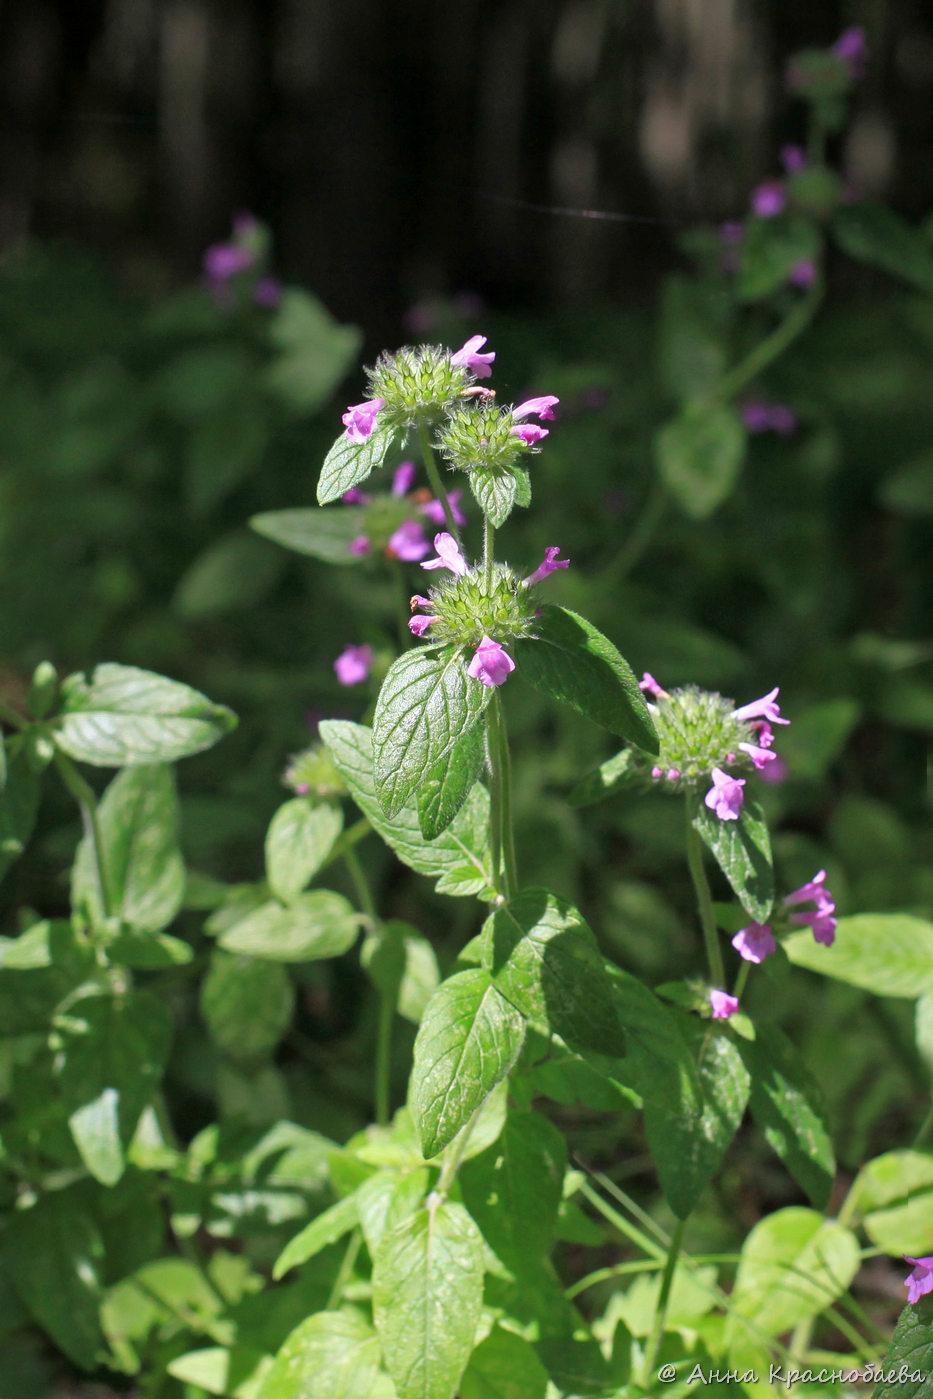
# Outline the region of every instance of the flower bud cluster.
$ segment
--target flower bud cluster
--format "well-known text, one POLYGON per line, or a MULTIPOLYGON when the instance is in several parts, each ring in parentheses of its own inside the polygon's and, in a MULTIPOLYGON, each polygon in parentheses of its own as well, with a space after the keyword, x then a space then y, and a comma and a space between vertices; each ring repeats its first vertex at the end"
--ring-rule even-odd
POLYGON ((432 643, 478 647, 484 638, 493 637, 502 642, 534 636, 536 605, 534 598, 508 565, 496 563, 488 580, 480 567, 461 575, 455 575, 430 590, 428 598, 414 597, 411 604, 423 607, 430 617, 429 630, 425 625, 424 632, 432 643))
POLYGON ((463 470, 477 469, 495 474, 511 470, 526 453, 536 450, 532 444, 513 432, 514 418, 510 408, 500 408, 487 400, 461 403, 455 407, 435 440, 435 445, 440 453, 453 467, 463 470))
POLYGON ((460 396, 474 381, 474 375, 467 366, 456 362, 447 349, 433 345, 405 347, 394 353, 383 353, 368 374, 368 400, 382 400, 378 424, 398 428, 406 428, 417 422, 432 423, 439 421, 449 412, 460 396))
POLYGON ((654 781, 662 781, 670 790, 683 790, 709 778, 714 769, 754 766, 752 757, 741 748, 744 743, 755 747, 756 732, 751 723, 736 717, 734 702, 715 692, 706 692, 693 684, 668 692, 655 690, 651 711, 660 742, 659 755, 655 758, 643 755, 641 761, 654 781))
POLYGON ((282 778, 283 782, 297 795, 312 795, 322 798, 338 798, 347 794, 346 785, 334 765, 328 750, 320 742, 291 757, 282 778))

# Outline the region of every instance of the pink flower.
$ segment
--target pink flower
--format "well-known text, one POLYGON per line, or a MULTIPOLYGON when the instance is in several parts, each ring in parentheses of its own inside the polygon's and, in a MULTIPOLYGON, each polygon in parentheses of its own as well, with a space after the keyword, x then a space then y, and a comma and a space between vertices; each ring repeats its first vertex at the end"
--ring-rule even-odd
POLYGON ((253 290, 253 300, 257 305, 267 308, 273 308, 280 303, 282 295, 282 285, 278 279, 267 275, 259 280, 253 290))
POLYGON ((372 661, 372 647, 368 645, 347 647, 334 662, 334 667, 339 683, 345 686, 355 685, 363 681, 368 677, 372 661))
POLYGON ((753 191, 751 198, 751 205, 753 212, 761 218, 771 218, 781 214, 786 206, 787 198, 783 184, 779 181, 773 180, 764 182, 753 191))
MULTIPOLYGON (((421 513, 427 517, 433 524, 442 525, 446 522, 443 504, 438 500, 432 499, 422 503, 419 507, 421 513)), ((448 500, 454 522, 458 527, 463 527, 468 522, 459 504, 464 492, 460 487, 448 493, 448 500)))
POLYGON ((817 276, 817 270, 815 262, 811 259, 802 259, 793 266, 788 278, 790 284, 801 289, 807 289, 815 283, 817 276))
POLYGON ((784 405, 775 404, 770 411, 770 427, 778 436, 785 437, 792 436, 797 427, 797 418, 793 410, 784 405))
POLYGON ((545 548, 545 556, 543 561, 535 571, 523 580, 522 587, 529 587, 541 581, 552 573, 561 569, 569 567, 570 560, 558 560, 560 546, 545 548))
POLYGON ((346 436, 353 444, 362 444, 374 431, 377 413, 384 407, 385 400, 379 397, 349 407, 341 419, 347 429, 346 436))
POLYGON ((813 901, 817 908, 812 912, 791 914, 789 921, 796 926, 810 926, 816 941, 829 947, 834 943, 837 926, 836 914, 836 906, 833 895, 825 886, 826 870, 821 870, 808 882, 786 896, 783 901, 786 907, 792 907, 805 901, 813 901))
POLYGON ((737 820, 745 796, 742 790, 745 784, 745 779, 735 779, 718 768, 713 768, 711 774, 713 785, 706 794, 704 800, 707 807, 723 820, 737 820))
POLYGON ((515 668, 515 663, 500 644, 484 635, 467 669, 468 675, 479 680, 485 686, 490 687, 503 685, 508 676, 515 668))
POLYGON ((712 1019, 727 1019, 738 1010, 739 1003, 737 998, 719 989, 710 989, 709 997, 712 1008, 712 1019))
POLYGON ((852 78, 857 79, 863 75, 868 55, 867 41, 864 29, 860 26, 851 26, 845 30, 830 48, 830 52, 843 62, 852 78))
POLYGON ((650 672, 645 672, 639 684, 640 689, 656 697, 668 697, 668 693, 660 685, 650 672))
POLYGON ((419 522, 407 520, 402 523, 389 538, 386 548, 389 555, 404 561, 415 561, 423 559, 430 549, 419 522))
POLYGON ((749 743, 743 742, 738 744, 739 748, 750 756, 756 769, 762 769, 770 762, 776 761, 778 755, 764 747, 749 743))
POLYGON ((668 780, 673 781, 677 780, 681 775, 680 770, 675 767, 671 767, 666 774, 668 780))
POLYGON ((740 720, 747 720, 762 717, 770 723, 789 724, 790 720, 780 717, 780 709, 775 701, 779 693, 779 687, 775 687, 771 692, 755 701, 736 709, 732 713, 732 718, 740 720))
POLYGON ((350 543, 348 547, 350 552, 355 555, 365 555, 371 551, 371 543, 369 539, 364 533, 355 537, 350 543))
POLYGON ((449 533, 442 532, 435 535, 434 540, 434 546, 437 551, 438 557, 421 562, 421 567, 427 569, 447 568, 456 575, 463 576, 469 571, 466 561, 456 541, 449 533))
POLYGON ((423 637, 426 633, 430 626, 440 619, 436 616, 431 617, 418 614, 411 617, 408 623, 409 630, 416 636, 423 637))
POLYGON ((413 461, 404 461, 398 466, 393 475, 392 488, 392 495, 396 497, 404 497, 410 489, 415 476, 416 469, 413 461))
POLYGON ((915 1265, 914 1269, 904 1281, 908 1291, 908 1303, 912 1305, 917 1303, 921 1297, 933 1291, 933 1256, 927 1256, 920 1258, 908 1257, 904 1260, 915 1265))
POLYGON ((484 378, 491 377, 492 371, 491 365, 495 358, 495 352, 479 353, 480 349, 487 341, 487 337, 479 334, 469 338, 461 348, 451 355, 451 364, 465 368, 477 378, 484 378))
POLYGON ((552 408, 560 402, 558 397, 551 395, 544 395, 524 401, 521 405, 511 410, 512 419, 516 422, 527 416, 536 416, 541 420, 553 420, 555 415, 552 408))
POLYGON ((753 922, 738 931, 732 941, 732 945, 743 959, 758 964, 775 951, 777 944, 769 925, 753 922))
POLYGON ((786 144, 780 148, 779 154, 782 165, 788 174, 798 173, 806 168, 807 162, 806 151, 798 144, 786 144))
POLYGON ((720 242, 729 247, 733 247, 743 243, 745 236, 745 226, 739 221, 727 221, 720 224, 718 231, 720 242))
POLYGON ((434 605, 431 599, 422 595, 414 594, 409 601, 411 611, 413 611, 418 607, 430 608, 434 605))
POLYGON ((230 244, 220 244, 209 247, 204 253, 203 266, 208 279, 213 282, 222 282, 249 268, 253 259, 248 251, 230 244))
POLYGON ((757 434, 771 430, 771 411, 769 405, 757 399, 747 400, 740 407, 740 415, 745 426, 750 432, 757 434))
POLYGON ((788 764, 779 756, 777 756, 774 763, 761 770, 761 779, 773 785, 777 785, 785 781, 789 774, 788 764))
POLYGON ((363 504, 369 500, 369 496, 362 491, 359 487, 352 487, 341 495, 341 502, 348 505, 363 504))
POLYGON ((510 430, 512 435, 518 436, 529 446, 534 446, 549 434, 549 430, 532 424, 514 425, 510 430))
POLYGON ((783 901, 787 906, 792 906, 802 902, 813 900, 824 905, 834 902, 832 896, 826 888, 826 870, 820 870, 812 879, 787 895, 783 901))

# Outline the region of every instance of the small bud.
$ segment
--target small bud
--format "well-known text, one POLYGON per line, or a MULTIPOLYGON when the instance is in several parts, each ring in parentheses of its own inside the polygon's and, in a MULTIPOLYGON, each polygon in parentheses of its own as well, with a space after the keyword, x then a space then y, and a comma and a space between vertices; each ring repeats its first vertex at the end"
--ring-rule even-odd
POLYGON ((28 695, 28 704, 31 714, 38 719, 43 719, 51 713, 56 704, 58 696, 58 676, 55 668, 50 661, 43 661, 38 664, 33 674, 28 695))

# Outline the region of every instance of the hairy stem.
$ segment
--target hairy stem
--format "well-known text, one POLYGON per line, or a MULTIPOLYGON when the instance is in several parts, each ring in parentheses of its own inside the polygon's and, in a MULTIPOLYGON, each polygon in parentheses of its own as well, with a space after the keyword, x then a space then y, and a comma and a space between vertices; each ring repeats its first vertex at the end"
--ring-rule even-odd
POLYGON ((672 1233, 666 1261, 657 1300, 651 1329, 645 1351, 643 1381, 646 1388, 649 1386, 664 1329, 673 1281, 685 1229, 685 1221, 679 1219, 672 1233))
POLYGON ((484 517, 484 542, 483 561, 484 583, 487 593, 491 592, 494 556, 494 542, 495 530, 488 517, 484 517))
POLYGON ((747 357, 726 374, 715 389, 713 399, 723 402, 730 401, 784 353, 810 323, 821 302, 823 294, 823 287, 817 282, 798 302, 783 321, 750 352, 747 357))
POLYGON ((492 849, 494 873, 499 891, 511 899, 518 891, 518 886, 511 802, 511 767, 505 721, 500 694, 496 691, 492 696, 487 713, 487 732, 488 750, 491 769, 490 794, 491 799, 490 818, 490 841, 492 849))
POLYGON ((438 470, 431 445, 428 430, 424 423, 419 423, 418 430, 419 440, 423 462, 432 490, 442 506, 448 530, 459 543, 459 534, 447 493, 438 470))
MULTIPOLYGON (((376 1120, 379 1126, 389 1125, 391 1111, 391 1066, 392 1032, 397 1003, 397 993, 390 993, 379 987, 379 1015, 374 1072, 374 1093, 376 1120)), ((374 929, 378 929, 380 923, 370 888, 361 863, 354 847, 349 845, 342 853, 344 861, 353 882, 360 908, 369 920, 374 929)))
POLYGON ((703 863, 702 842, 692 823, 693 797, 688 793, 686 803, 686 848, 687 860, 695 892, 712 983, 715 987, 724 989, 725 974, 723 960, 716 927, 711 895, 703 863))

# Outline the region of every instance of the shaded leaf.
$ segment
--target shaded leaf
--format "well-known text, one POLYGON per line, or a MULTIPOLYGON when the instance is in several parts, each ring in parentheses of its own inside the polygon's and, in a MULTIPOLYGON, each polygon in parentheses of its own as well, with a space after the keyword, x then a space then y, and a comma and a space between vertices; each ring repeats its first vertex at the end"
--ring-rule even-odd
POLYGON ((830 947, 816 943, 809 929, 804 929, 783 941, 782 946, 794 964, 870 991, 877 995, 914 998, 933 992, 933 923, 907 914, 863 914, 839 919, 834 944, 830 947))
POLYGON ((418 789, 417 798, 418 819, 422 835, 427 840, 433 840, 449 826, 459 812, 482 771, 485 754, 485 733, 483 725, 475 724, 454 746, 450 751, 427 771, 418 789))
POLYGON ((265 859, 268 882, 273 893, 284 901, 294 898, 304 889, 326 860, 343 826, 343 816, 339 807, 331 803, 311 801, 306 797, 296 797, 284 803, 275 814, 268 829, 265 844, 265 859))
POLYGON ((933 1296, 926 1295, 916 1304, 905 1307, 900 1316, 889 1349, 880 1366, 885 1376, 876 1389, 873 1399, 928 1399, 930 1376, 933 1372, 933 1296), (900 1373, 903 1366, 907 1368, 907 1376, 902 1378, 900 1373))
POLYGON ((839 246, 850 256, 908 282, 926 291, 933 291, 933 254, 924 235, 889 208, 866 201, 837 210, 831 226, 832 235, 839 246))
POLYGON ((374 1332, 358 1313, 327 1311, 308 1317, 287 1338, 257 1392, 256 1399, 394 1399, 394 1392, 388 1378, 381 1371, 380 1347, 374 1332))
POLYGON ((692 408, 663 427, 656 435, 654 444, 655 460, 660 477, 684 513, 694 520, 707 519, 730 496, 738 479, 745 453, 746 435, 741 421, 731 407, 692 408))
POLYGON ((363 532, 364 511, 357 507, 339 505, 325 508, 297 508, 263 513, 253 516, 249 522, 252 529, 266 538, 290 550, 334 564, 354 564, 359 562, 360 556, 350 551, 350 543, 363 532))
POLYGON ((295 993, 287 972, 278 962, 260 961, 215 950, 212 954, 209 968, 200 988, 201 1011, 214 1043, 236 1062, 249 1065, 270 1055, 290 1025, 294 1007, 295 993))
POLYGON ((494 1143, 462 1166, 459 1177, 465 1204, 490 1247, 512 1272, 521 1275, 531 1262, 535 1265, 551 1251, 566 1166, 567 1148, 560 1130, 538 1113, 509 1109, 502 1131, 494 1143))
POLYGON ((472 1354, 460 1386, 460 1399, 545 1399, 548 1385, 548 1374, 529 1342, 513 1331, 496 1326, 472 1354))

